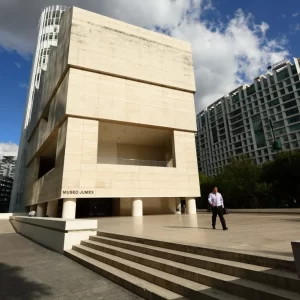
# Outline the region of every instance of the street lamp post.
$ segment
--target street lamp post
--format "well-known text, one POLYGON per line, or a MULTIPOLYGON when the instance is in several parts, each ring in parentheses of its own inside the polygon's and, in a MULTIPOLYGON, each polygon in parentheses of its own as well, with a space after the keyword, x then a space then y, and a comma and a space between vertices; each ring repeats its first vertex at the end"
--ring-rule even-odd
POLYGON ((281 150, 281 145, 279 140, 276 140, 274 131, 274 127, 273 124, 272 119, 269 119, 269 122, 272 133, 273 139, 273 149, 276 150, 277 154, 279 153, 279 150, 281 150))

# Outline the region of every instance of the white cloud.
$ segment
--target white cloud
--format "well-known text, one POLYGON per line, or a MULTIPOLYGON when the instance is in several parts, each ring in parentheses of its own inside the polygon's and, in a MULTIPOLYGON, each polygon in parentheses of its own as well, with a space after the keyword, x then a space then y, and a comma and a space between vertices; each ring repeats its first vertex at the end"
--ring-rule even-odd
POLYGON ((14 62, 14 65, 18 68, 20 69, 21 68, 21 64, 17 62, 14 62))
POLYGON ((295 27, 296 32, 297 31, 300 31, 300 24, 297 24, 295 27))
POLYGON ((17 156, 18 152, 18 145, 14 143, 11 142, 5 143, 0 142, 0 159, 2 159, 4 155, 5 156, 17 156))
POLYGON ((298 16, 299 14, 299 12, 296 12, 292 14, 293 19, 294 18, 298 16))
MULTIPOLYGON (((217 13, 215 22, 205 19, 205 11, 214 9, 214 1, 206 0, 153 0, 149 1, 133 0, 60 0, 60 4, 73 5, 94 11, 98 13, 153 30, 158 28, 172 36, 183 39, 192 43, 194 64, 196 77, 197 91, 195 98, 196 108, 198 112, 214 101, 229 92, 239 84, 245 81, 250 81, 255 77, 266 71, 267 66, 287 57, 289 53, 285 50, 286 42, 285 38, 268 39, 268 33, 269 25, 265 22, 257 24, 251 14, 245 14, 240 8, 224 23, 218 20, 217 13)), ((0 44, 7 49, 13 49, 24 55, 33 52, 36 34, 37 21, 41 10, 47 5, 56 4, 55 0, 42 0, 38 1, 30 0, 19 0, 9 1, 0 2, 0 44), (11 23, 11 19, 17 20, 11 23)))
POLYGON ((19 87, 23 89, 23 88, 26 89, 28 88, 28 85, 24 83, 20 83, 19 86, 19 87))
POLYGON ((286 15, 284 14, 282 14, 282 18, 286 18, 286 15))

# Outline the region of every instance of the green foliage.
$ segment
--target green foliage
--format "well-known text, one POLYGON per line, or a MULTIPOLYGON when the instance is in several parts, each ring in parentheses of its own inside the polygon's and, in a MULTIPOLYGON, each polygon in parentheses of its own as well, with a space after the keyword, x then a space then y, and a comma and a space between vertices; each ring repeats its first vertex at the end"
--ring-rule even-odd
POLYGON ((238 159, 234 159, 231 164, 224 167, 223 172, 216 177, 216 181, 219 182, 220 190, 222 190, 227 202, 232 208, 256 208, 260 206, 260 204, 258 200, 264 192, 264 185, 260 182, 261 174, 261 166, 254 164, 252 160, 247 157, 241 157, 238 159))
POLYGON ((263 165, 262 170, 262 180, 270 185, 270 187, 273 197, 279 198, 281 202, 282 201, 287 201, 291 202, 294 199, 300 200, 300 152, 282 152, 276 156, 276 159, 263 165))
POLYGON ((259 165, 255 164, 249 157, 239 157, 239 159, 233 159, 230 165, 225 166, 220 174, 214 177, 209 177, 200 173, 200 183, 202 199, 201 204, 202 208, 207 207, 207 198, 212 189, 215 184, 223 195, 226 205, 231 208, 249 208, 272 207, 284 207, 285 204, 293 208, 294 203, 293 199, 297 199, 300 204, 300 152, 284 152, 277 155, 274 161, 259 165))
POLYGON ((200 183, 201 195, 200 207, 203 208, 207 208, 208 204, 208 196, 212 189, 214 184, 214 178, 212 177, 206 176, 205 174, 201 173, 199 175, 200 183))

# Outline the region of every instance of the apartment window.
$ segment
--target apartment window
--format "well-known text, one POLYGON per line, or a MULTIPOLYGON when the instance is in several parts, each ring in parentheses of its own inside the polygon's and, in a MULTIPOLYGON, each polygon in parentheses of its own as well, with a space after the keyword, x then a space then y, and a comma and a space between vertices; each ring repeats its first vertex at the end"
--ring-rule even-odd
POLYGON ((280 95, 283 96, 281 95, 285 95, 285 90, 283 89, 280 90, 280 95))
POLYGON ((297 104, 296 100, 292 100, 294 101, 291 101, 286 104, 284 104, 284 108, 287 109, 292 107, 297 106, 297 104))
POLYGON ((300 121, 300 115, 295 115, 297 116, 294 116, 290 118, 287 119, 288 124, 290 124, 295 123, 300 121))
POLYGON ((288 136, 287 135, 283 137, 283 141, 285 142, 288 141, 288 136))
POLYGON ((290 126, 289 127, 290 132, 292 132, 300 130, 300 123, 290 126))
POLYGON ((294 93, 293 92, 289 94, 282 97, 282 101, 284 102, 294 99, 295 97, 294 93))
POLYGON ((285 112, 286 116, 290 116, 296 114, 300 113, 299 112, 298 107, 294 107, 296 108, 293 108, 289 110, 288 110, 285 112))
POLYGON ((292 134, 291 135, 291 139, 293 140, 297 139, 297 137, 295 133, 294 133, 292 134))
POLYGON ((285 125, 283 120, 281 121, 276 122, 273 124, 274 128, 283 127, 285 125))
POLYGON ((291 81, 292 80, 288 79, 284 82, 286 82, 286 85, 290 85, 291 83, 291 81))
POLYGON ((280 104, 279 99, 274 99, 276 100, 271 101, 268 103, 269 107, 272 107, 279 104, 279 102, 280 104))
POLYGON ((287 68, 285 68, 285 69, 277 73, 277 78, 278 82, 279 82, 289 77, 289 73, 287 68))

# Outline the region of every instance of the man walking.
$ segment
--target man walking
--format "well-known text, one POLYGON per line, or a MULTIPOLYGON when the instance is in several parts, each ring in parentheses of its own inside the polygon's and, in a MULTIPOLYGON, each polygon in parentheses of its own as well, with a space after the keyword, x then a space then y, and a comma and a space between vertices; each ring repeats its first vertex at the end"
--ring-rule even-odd
POLYGON ((212 219, 212 226, 215 230, 217 214, 219 216, 223 229, 224 230, 228 230, 227 225, 226 227, 226 222, 223 215, 224 215, 224 203, 222 195, 219 192, 218 194, 218 189, 219 188, 215 187, 213 188, 213 192, 209 194, 208 202, 212 207, 212 214, 213 212, 212 219))

